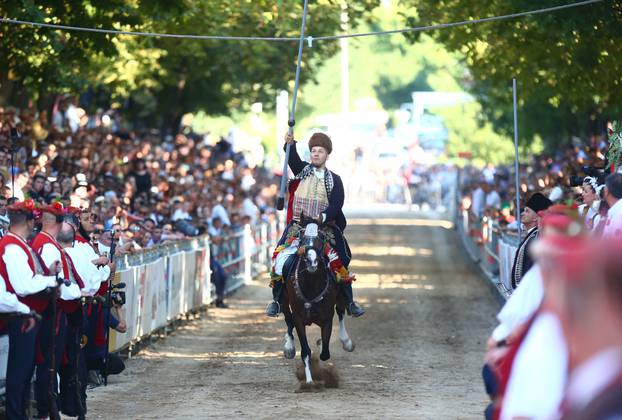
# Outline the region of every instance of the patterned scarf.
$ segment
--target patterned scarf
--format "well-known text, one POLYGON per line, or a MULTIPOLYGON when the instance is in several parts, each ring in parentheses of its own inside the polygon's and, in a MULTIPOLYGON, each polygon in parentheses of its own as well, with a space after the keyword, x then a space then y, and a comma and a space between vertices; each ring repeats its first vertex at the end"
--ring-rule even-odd
MULTIPOLYGON (((332 172, 326 168, 325 172, 324 181, 326 189, 327 195, 330 198, 334 185, 334 181, 332 172)), ((309 164, 304 167, 302 171, 289 182, 296 180, 302 181, 304 179, 313 174, 313 164, 309 164)))

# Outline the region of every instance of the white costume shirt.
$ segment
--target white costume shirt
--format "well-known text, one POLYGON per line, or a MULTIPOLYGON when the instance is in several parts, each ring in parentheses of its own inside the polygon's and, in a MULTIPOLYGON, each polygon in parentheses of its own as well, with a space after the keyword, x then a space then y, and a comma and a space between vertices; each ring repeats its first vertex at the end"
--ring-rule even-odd
POLYGON ((580 364, 571 374, 566 398, 570 409, 575 410, 579 410, 583 409, 615 380, 616 380, 622 371, 622 349, 614 348, 606 349, 594 355, 589 359, 580 364))
POLYGON ((56 282, 55 277, 36 274, 32 271, 28 263, 28 256, 20 246, 12 244, 6 246, 5 251, 2 257, 5 263, 9 280, 15 292, 15 294, 22 297, 38 293, 49 287, 56 287, 56 282))
POLYGON ((541 312, 532 324, 516 355, 504 397, 500 416, 501 420, 509 420, 517 417, 533 419, 554 419, 559 418, 559 410, 566 388, 568 373, 568 350, 563 334, 562 328, 557 316, 549 312, 541 312))
POLYGON ((65 250, 72 260, 75 268, 78 274, 84 283, 84 287, 82 290, 91 295, 98 291, 101 283, 107 280, 110 274, 110 270, 108 266, 98 268, 92 261, 99 258, 90 245, 83 243, 76 242, 73 247, 65 248, 65 250))
MULTIPOLYGON (((41 257, 46 265, 49 266, 56 261, 61 261, 61 255, 59 251, 52 243, 47 243, 42 246, 41 252, 41 257)), ((69 286, 61 285, 60 290, 60 298, 63 300, 73 300, 81 298, 81 293, 80 289, 78 285, 74 283, 69 286)))
POLYGON ((20 302, 15 294, 6 291, 6 285, 4 279, 0 275, 0 313, 12 313, 14 312, 27 314, 30 313, 30 308, 26 305, 20 302))
POLYGON ((515 328, 524 323, 527 322, 540 305, 543 299, 544 291, 542 280, 541 271, 536 262, 524 276, 497 316, 499 324, 492 333, 492 338, 496 341, 500 341, 506 338, 515 328))
POLYGON ((608 211, 607 220, 603 232, 603 237, 622 237, 622 199, 619 199, 608 211))

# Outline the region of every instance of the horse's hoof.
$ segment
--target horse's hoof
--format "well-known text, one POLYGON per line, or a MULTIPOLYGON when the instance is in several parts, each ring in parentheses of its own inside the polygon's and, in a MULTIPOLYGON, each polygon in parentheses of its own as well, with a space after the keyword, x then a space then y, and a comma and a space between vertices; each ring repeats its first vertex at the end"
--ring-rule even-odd
POLYGON ((355 348, 355 346, 352 340, 350 339, 349 339, 345 341, 342 341, 342 346, 345 351, 349 352, 353 352, 355 348))
POLYGON ((296 355, 296 351, 295 348, 287 349, 287 348, 283 350, 284 357, 287 359, 294 359, 296 355))
POLYGON ((330 353, 327 352, 326 354, 322 353, 321 353, 319 357, 321 361, 326 361, 330 359, 330 353))

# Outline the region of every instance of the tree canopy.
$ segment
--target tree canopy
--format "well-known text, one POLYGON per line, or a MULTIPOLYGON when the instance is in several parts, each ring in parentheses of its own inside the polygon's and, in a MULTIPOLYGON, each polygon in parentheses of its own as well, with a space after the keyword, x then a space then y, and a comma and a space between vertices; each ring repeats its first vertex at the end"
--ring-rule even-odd
MULTIPOLYGON (((512 78, 517 77, 519 87, 520 137, 523 142, 530 142, 539 134, 550 146, 565 141, 572 135, 587 135, 604 130, 604 121, 611 117, 619 117, 622 106, 622 97, 619 93, 622 86, 622 1, 612 0, 553 12, 508 20, 444 29, 433 32, 433 36, 450 50, 462 53, 471 76, 470 89, 478 98, 485 112, 498 131, 512 133, 512 78)), ((495 16, 567 4, 566 0, 489 0, 441 0, 434 2, 419 0, 402 0, 411 9, 403 15, 409 26, 451 22, 495 16)), ((411 42, 419 42, 420 35, 410 37, 411 42)))
MULTIPOLYGON (((212 113, 218 113, 260 100, 272 99, 277 89, 288 89, 294 76, 297 48, 296 42, 263 42, 184 40, 67 31, 21 25, 0 24, 0 104, 19 104, 30 98, 38 99, 41 107, 49 104, 50 95, 65 92, 93 92, 91 106, 97 106, 98 101, 106 102, 115 101, 127 108, 135 118, 147 124, 175 124, 185 112, 202 110, 212 113)), ((204 0, 81 0, 70 2, 56 0, 28 1, 12 1, 0 3, 0 15, 21 20, 98 28, 183 34, 209 34, 247 36, 298 36, 302 12, 302 2, 293 0, 232 2, 204 0)), ((340 30, 340 3, 332 0, 310 1, 307 27, 316 36, 332 34, 340 30)), ((311 79, 319 64, 337 51, 337 42, 317 43, 305 52, 301 80, 311 79)), ((378 4, 380 0, 357 0, 348 2, 350 25, 355 26, 378 4)))

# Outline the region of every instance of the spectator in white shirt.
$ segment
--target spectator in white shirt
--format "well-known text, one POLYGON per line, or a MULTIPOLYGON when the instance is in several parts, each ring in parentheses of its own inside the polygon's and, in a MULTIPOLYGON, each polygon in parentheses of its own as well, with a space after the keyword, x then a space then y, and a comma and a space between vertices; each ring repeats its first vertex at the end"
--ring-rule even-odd
POLYGON ((478 219, 482 217, 485 209, 485 193, 483 187, 482 189, 482 184, 478 184, 477 189, 473 192, 472 199, 471 212, 478 219))
POLYGON ((492 208, 498 210, 501 208, 501 199, 498 193, 493 185, 487 184, 485 186, 486 197, 485 200, 485 208, 492 208))
POLYGON ((229 225, 231 224, 228 213, 224 206, 222 204, 222 199, 220 196, 218 199, 218 203, 213 207, 211 212, 212 216, 212 220, 216 218, 220 219, 223 224, 225 225, 229 225))
POLYGON ((171 218, 172 221, 185 220, 190 220, 191 217, 188 211, 190 203, 184 202, 178 200, 174 202, 175 209, 173 214, 171 218))
POLYGON ((208 229, 208 234, 212 237, 219 237, 223 234, 222 233, 223 224, 221 219, 217 217, 213 217, 211 220, 211 223, 208 229))
POLYGON ((616 173, 608 175, 605 181, 604 198, 610 207, 607 214, 607 220, 603 232, 603 237, 622 237, 622 173, 616 173))

